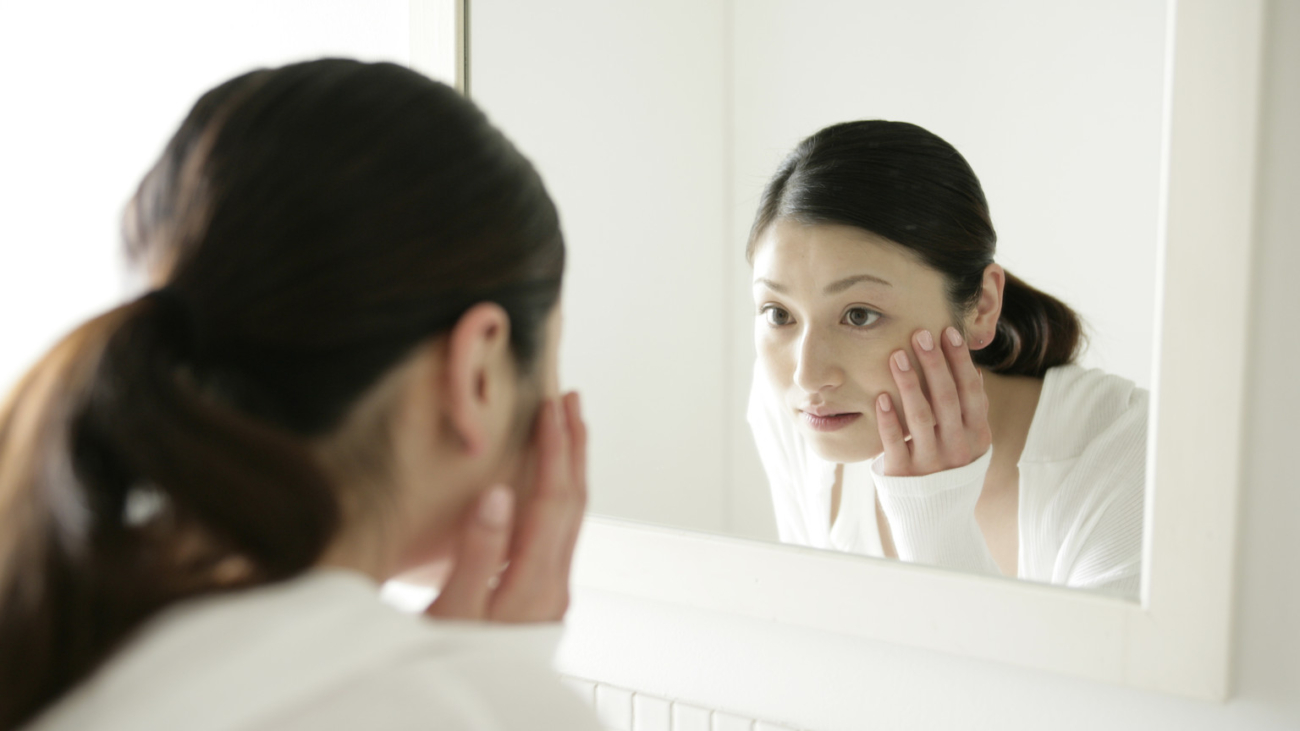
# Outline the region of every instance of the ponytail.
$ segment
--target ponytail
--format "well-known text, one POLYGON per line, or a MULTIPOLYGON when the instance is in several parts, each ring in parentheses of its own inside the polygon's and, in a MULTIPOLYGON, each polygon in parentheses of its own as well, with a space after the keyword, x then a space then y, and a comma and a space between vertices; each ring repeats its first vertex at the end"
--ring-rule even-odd
POLYGON ((0 415, 0 605, 0 729, 14 729, 93 670, 154 611, 180 599, 286 578, 315 563, 339 523, 334 491, 299 440, 220 405, 195 389, 184 361, 185 324, 173 294, 154 293, 97 318, 72 333, 24 378, 0 415))
POLYGON ((1078 314, 1061 301, 1031 286, 1007 271, 1000 316, 994 338, 987 347, 972 352, 973 361, 995 373, 1042 378, 1050 368, 1074 362, 1085 342, 1082 320, 1078 314))

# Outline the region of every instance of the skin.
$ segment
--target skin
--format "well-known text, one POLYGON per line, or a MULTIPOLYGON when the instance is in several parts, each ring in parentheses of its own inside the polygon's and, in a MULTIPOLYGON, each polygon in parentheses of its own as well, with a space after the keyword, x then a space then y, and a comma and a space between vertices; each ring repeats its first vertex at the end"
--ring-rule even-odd
POLYGON ((569 569, 586 499, 586 433, 576 392, 560 396, 556 369, 559 332, 558 306, 549 319, 546 347, 536 375, 520 378, 509 344, 509 317, 495 304, 480 304, 466 313, 449 334, 429 341, 392 374, 391 458, 381 478, 351 474, 343 493, 385 495, 384 508, 346 510, 344 526, 320 564, 359 570, 380 581, 400 576, 434 584, 442 590, 427 614, 442 618, 522 622, 560 620, 567 609, 569 569), (362 479, 383 484, 355 484, 362 479))
MULTIPOLYGON (((762 366, 796 427, 820 457, 840 465, 883 457, 887 475, 924 475, 969 464, 997 444, 975 515, 994 559, 1005 574, 1016 574, 1018 543, 1018 463, 1041 389, 1041 379, 1002 376, 976 369, 969 353, 993 342, 1006 274, 996 263, 986 267, 979 301, 956 318, 947 300, 944 276, 917 260, 906 248, 853 226, 807 225, 780 219, 760 235, 754 250, 755 341, 762 366), (815 429, 810 414, 858 414, 855 419, 833 432, 815 429)), ((877 518, 887 556, 893 553, 887 522, 877 502, 877 518)), ((837 469, 830 520, 837 514, 842 470, 837 469)))

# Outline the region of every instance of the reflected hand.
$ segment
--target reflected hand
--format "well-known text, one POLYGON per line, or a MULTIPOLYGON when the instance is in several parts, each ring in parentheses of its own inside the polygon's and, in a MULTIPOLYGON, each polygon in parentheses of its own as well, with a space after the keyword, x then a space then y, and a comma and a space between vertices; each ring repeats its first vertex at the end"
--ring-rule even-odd
POLYGON ((903 415, 911 440, 905 438, 898 411, 888 393, 883 393, 876 399, 876 419, 884 448, 883 465, 885 474, 895 476, 920 476, 965 466, 982 456, 991 447, 991 432, 988 422, 988 402, 983 386, 982 376, 973 363, 969 349, 955 328, 948 327, 937 340, 925 329, 913 333, 913 346, 927 385, 930 397, 923 390, 918 372, 904 350, 895 351, 890 358, 890 368, 899 391, 903 415))
POLYGON ((539 412, 534 433, 538 462, 532 494, 520 516, 513 520, 513 492, 503 486, 494 487, 479 498, 464 529, 455 564, 436 601, 425 612, 436 618, 520 622, 560 621, 568 608, 570 566, 586 503, 586 428, 581 418, 577 394, 571 392, 558 400, 546 400, 539 412))

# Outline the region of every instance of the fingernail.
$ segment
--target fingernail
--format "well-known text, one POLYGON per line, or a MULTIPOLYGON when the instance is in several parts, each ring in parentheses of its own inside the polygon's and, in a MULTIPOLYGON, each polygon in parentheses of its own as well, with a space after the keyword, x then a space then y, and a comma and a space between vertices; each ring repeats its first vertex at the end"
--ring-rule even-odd
POLYGON ((933 338, 932 337, 928 330, 921 330, 916 336, 917 342, 922 349, 928 352, 933 350, 934 346, 933 338))
POLYGON ((479 507, 478 516, 479 520, 485 525, 492 528, 503 528, 509 523, 513 500, 510 491, 503 487, 493 487, 482 500, 479 507))
POLYGON ((883 393, 878 396, 878 404, 882 411, 887 412, 892 411, 892 404, 888 394, 883 393))
POLYGON ((952 346, 959 347, 964 343, 959 332, 954 327, 949 327, 946 331, 948 339, 952 346))
POLYGON ((895 353, 893 357, 895 363, 900 370, 905 371, 910 370, 910 365, 906 354, 900 350, 895 353))

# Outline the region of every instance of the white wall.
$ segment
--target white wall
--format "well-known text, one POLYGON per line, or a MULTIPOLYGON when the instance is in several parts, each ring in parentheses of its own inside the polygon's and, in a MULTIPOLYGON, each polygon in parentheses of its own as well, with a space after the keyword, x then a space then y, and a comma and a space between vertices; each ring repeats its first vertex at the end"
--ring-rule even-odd
POLYGON ((712 531, 726 529, 726 438, 727 345, 724 290, 726 251, 726 166, 723 3, 718 0, 663 0, 652 3, 609 3, 602 0, 484 0, 470 5, 470 95, 536 164, 560 210, 569 253, 563 306, 564 332, 560 355, 563 386, 580 389, 591 430, 591 511, 712 531))
POLYGON ((407 0, 229 0, 219 3, 166 0, 83 0, 79 2, 6 2, 0 5, 0 89, 4 92, 0 119, 0 353, 0 394, 6 391, 64 332, 118 301, 129 289, 119 255, 120 211, 195 99, 213 85, 251 68, 328 55, 406 62, 409 44, 407 0))
MULTIPOLYGON (((1273 0, 1268 7, 1258 224, 1254 250, 1239 253, 1254 258, 1253 328, 1249 349, 1249 391, 1234 641, 1234 696, 1225 704, 1191 701, 881 643, 870 642, 735 617, 629 603, 616 597, 587 594, 577 597, 562 658, 565 673, 818 731, 874 729, 1085 729, 1209 731, 1223 729, 1265 731, 1300 728, 1300 533, 1294 526, 1300 511, 1300 470, 1293 455, 1300 438, 1300 385, 1294 376, 1300 348, 1294 336, 1296 314, 1300 312, 1300 252, 1295 232, 1300 230, 1300 48, 1300 2, 1273 0), (718 689, 702 698, 699 687, 718 689)), ((1214 419, 1213 406, 1206 404, 1206 418, 1214 419)), ((1207 332, 1207 347, 1213 347, 1215 334, 1207 332)))

